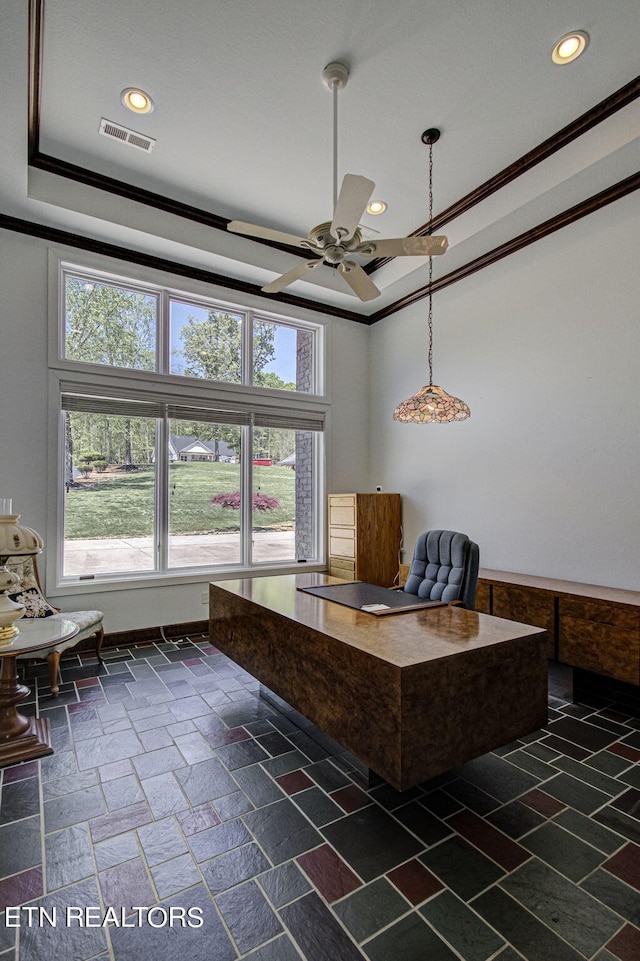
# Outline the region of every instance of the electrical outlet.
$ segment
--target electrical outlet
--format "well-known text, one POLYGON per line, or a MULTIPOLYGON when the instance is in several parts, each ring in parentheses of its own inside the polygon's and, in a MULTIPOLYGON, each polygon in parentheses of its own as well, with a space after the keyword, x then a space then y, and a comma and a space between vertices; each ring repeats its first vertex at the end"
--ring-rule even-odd
POLYGON ((206 592, 202 592, 201 597, 201 603, 204 605, 208 604, 208 600, 209 600, 208 596, 208 592, 204 591, 206 592))

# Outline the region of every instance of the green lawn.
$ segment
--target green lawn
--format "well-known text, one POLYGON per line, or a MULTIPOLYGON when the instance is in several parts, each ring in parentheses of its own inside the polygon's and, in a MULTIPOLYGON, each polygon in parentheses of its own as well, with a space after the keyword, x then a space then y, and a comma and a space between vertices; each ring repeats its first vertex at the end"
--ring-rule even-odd
MULTIPOLYGON (((65 539, 148 536, 153 534, 154 500, 154 471, 151 467, 132 472, 109 471, 103 474, 93 473, 88 481, 82 481, 65 496, 65 539)), ((236 510, 209 506, 209 499, 214 494, 238 490, 240 486, 240 465, 219 463, 176 463, 169 467, 170 533, 196 533, 233 530, 239 528, 240 512, 236 510)), ((287 468, 254 466, 254 493, 260 492, 276 498, 280 505, 279 509, 265 512, 257 511, 254 517, 254 527, 285 527, 293 525, 295 512, 295 472, 287 468)))

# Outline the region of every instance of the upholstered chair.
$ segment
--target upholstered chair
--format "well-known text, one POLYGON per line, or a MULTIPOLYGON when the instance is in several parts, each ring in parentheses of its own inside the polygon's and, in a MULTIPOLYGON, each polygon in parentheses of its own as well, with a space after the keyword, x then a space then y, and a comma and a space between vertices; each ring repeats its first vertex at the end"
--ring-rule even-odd
POLYGON ((426 599, 460 603, 464 608, 473 609, 475 604, 479 564, 479 547, 464 534, 445 530, 433 530, 420 535, 416 542, 413 558, 405 585, 404 591, 426 599))
POLYGON ((59 688, 58 683, 60 658, 64 651, 86 638, 95 636, 97 659, 102 663, 101 649, 104 638, 103 613, 95 610, 60 612, 49 604, 41 587, 35 556, 8 558, 7 566, 21 578, 18 590, 11 595, 11 599, 25 606, 26 610, 25 617, 48 617, 71 620, 79 626, 79 632, 74 637, 60 644, 53 649, 49 648, 45 651, 19 655, 19 659, 46 659, 49 665, 51 684, 51 692, 54 697, 58 695, 59 688))

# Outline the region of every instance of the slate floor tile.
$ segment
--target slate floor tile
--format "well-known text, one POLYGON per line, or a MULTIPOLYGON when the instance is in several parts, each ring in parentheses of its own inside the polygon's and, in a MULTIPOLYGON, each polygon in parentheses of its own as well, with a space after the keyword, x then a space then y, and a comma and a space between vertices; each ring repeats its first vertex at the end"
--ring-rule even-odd
POLYGON ((492 754, 488 754, 462 765, 455 772, 491 796, 496 798, 503 803, 510 801, 536 786, 539 782, 540 778, 518 768, 506 760, 499 758, 492 754))
POLYGON ((269 869, 271 866, 258 846, 254 842, 221 855, 201 864, 200 868, 210 891, 214 896, 246 880, 253 878, 269 869))
POLYGON ((364 956, 349 937, 328 909, 316 894, 312 892, 281 909, 280 915, 306 961, 326 961, 330 958, 342 961, 362 961, 364 956))
POLYGON ((243 954, 273 938, 282 932, 282 926, 276 915, 255 882, 249 881, 220 895, 216 899, 217 905, 237 947, 239 952, 243 954))
POLYGON ((426 810, 420 802, 414 801, 394 811, 394 816, 398 820, 415 835, 427 846, 435 844, 452 834, 452 828, 446 823, 426 810))
POLYGON ((640 844, 640 822, 636 819, 618 810, 610 805, 606 805, 593 815, 594 820, 608 827, 637 844, 640 844))
POLYGON ((175 773, 170 772, 147 778, 141 782, 144 794, 154 817, 157 819, 188 810, 189 804, 175 777, 175 773))
POLYGON ((603 853, 564 830, 554 822, 548 822, 535 830, 521 840, 522 846, 573 881, 577 883, 602 864, 605 859, 603 853))
POLYGON ((311 886, 294 861, 288 861, 260 875, 258 881, 273 905, 278 908, 294 900, 310 891, 311 886))
POLYGON ((300 956, 287 934, 283 934, 272 941, 256 949, 245 956, 246 961, 300 961, 300 956))
POLYGON ((618 735, 607 731, 590 723, 569 717, 564 717, 549 724, 548 729, 550 734, 564 738, 582 747, 591 752, 599 751, 618 739, 618 735))
POLYGON ((90 876, 94 875, 94 867, 91 842, 87 827, 84 823, 60 831, 45 837, 45 857, 47 890, 50 892, 90 876))
POLYGON ((361 943, 408 911, 407 902, 384 876, 358 889, 333 906, 333 910, 355 939, 361 943))
POLYGON ((216 755, 230 771, 232 771, 270 758, 270 755, 265 751, 253 739, 245 739, 221 747, 216 749, 216 755))
POLYGON ((640 956, 640 930, 628 924, 608 943, 608 950, 622 961, 636 961, 640 956))
POLYGON ((18 873, 39 865, 42 861, 40 830, 40 819, 37 815, 33 817, 6 825, 0 827, 0 851, 2 855, 0 862, 0 876, 4 877, 18 873))
POLYGON ((41 865, 0 880, 0 911, 4 911, 7 906, 16 906, 41 896, 44 890, 43 881, 43 870, 41 865))
POLYGON ((103 783, 102 789, 107 805, 109 811, 113 811, 128 806, 144 799, 144 794, 137 779, 131 775, 103 783))
POLYGON ((199 928, 187 925, 165 926, 154 928, 146 924, 140 927, 126 928, 122 927, 114 928, 110 933, 115 961, 145 961, 150 958, 156 961, 170 961, 177 958, 183 958, 192 961, 236 961, 237 952, 204 885, 200 885, 166 899, 160 906, 169 914, 171 908, 200 908, 202 924, 199 928))
POLYGON ((92 820, 89 826, 93 842, 96 843, 138 827, 151 821, 152 817, 149 807, 145 802, 140 802, 127 808, 101 816, 92 820))
POLYGON ((276 865, 320 845, 324 839, 288 798, 272 804, 242 816, 244 822, 273 864, 276 865))
POLYGON ((443 939, 457 951, 465 961, 485 961, 504 945, 503 939, 494 931, 469 907, 461 901, 451 891, 444 891, 421 907, 420 912, 443 939))
POLYGON ((324 898, 330 903, 338 900, 360 887, 362 883, 345 863, 327 843, 298 857, 296 861, 324 898))
POLYGON ((494 825, 506 834, 513 838, 518 839, 536 827, 545 822, 545 817, 532 808, 518 800, 516 800, 486 815, 486 821, 494 825))
POLYGON ((196 861, 201 862, 245 844, 251 840, 251 836, 243 822, 239 818, 232 821, 226 822, 189 836, 187 840, 192 853, 196 861))
POLYGON ((76 745, 76 753, 78 761, 78 769, 83 770, 95 767, 97 757, 104 764, 143 754, 144 749, 135 731, 124 731, 113 734, 108 734, 82 741, 76 745))
POLYGON ((453 836, 420 856, 420 861, 447 886, 463 900, 467 901, 502 877, 505 872, 461 837, 453 836))
POLYGON ((443 883, 437 878, 417 859, 413 859, 388 872, 387 877, 412 905, 417 905, 421 903, 443 889, 443 883))
POLYGON ((634 843, 629 843, 617 853, 603 863, 602 867, 639 891, 640 891, 640 847, 634 843))
POLYGON ((135 833, 131 831, 95 844, 94 848, 97 868, 100 873, 116 865, 139 856, 140 852, 135 833))
POLYGON ((141 857, 123 862, 99 874, 99 881, 103 899, 105 906, 111 906, 117 909, 125 908, 127 915, 134 906, 150 906, 156 902, 156 895, 151 885, 141 857))
MULTIPOLYGON (((58 922, 55 927, 48 924, 20 927, 20 956, 31 961, 43 961, 58 957, 84 959, 96 957, 107 949, 106 933, 103 928, 80 926, 73 922, 68 925, 58 922)), ((38 908, 42 907, 51 913, 54 909, 59 918, 65 918, 67 905, 100 905, 96 881, 92 878, 78 883, 52 894, 48 894, 32 902, 31 906, 38 908)))
POLYGON ((462 811, 450 817, 447 823, 461 835, 490 857, 507 871, 512 871, 530 857, 530 853, 503 834, 471 811, 462 811))
POLYGON ((191 856, 187 853, 170 860, 165 861, 150 869, 159 898, 163 899, 191 887, 201 881, 201 875, 191 856))
POLYGON ((566 808, 554 817, 554 821, 566 830, 582 839, 592 846, 607 854, 611 854, 624 845, 624 839, 602 825, 572 809, 566 808))
POLYGON ((397 922, 365 945, 366 954, 373 961, 387 961, 391 958, 402 958, 402 961, 423 961, 427 958, 431 961, 457 961, 457 956, 422 919, 418 914, 413 913, 397 922))
POLYGON ((148 865, 151 867, 187 852, 187 846, 177 823, 174 818, 166 818, 138 828, 138 837, 148 865))
POLYGON ((39 779, 34 777, 5 784, 2 789, 0 808, 0 824, 4 824, 39 814, 40 808, 39 779))
POLYGON ((210 803, 206 803, 177 814, 176 819, 180 825, 183 832, 186 836, 205 830, 220 823, 220 819, 213 807, 210 803))
POLYGON ((370 881, 423 851, 424 845, 391 816, 375 805, 370 805, 322 828, 321 832, 326 839, 365 882, 370 881))
POLYGON ((202 761, 190 766, 181 768, 176 771, 176 776, 182 788, 192 805, 196 806, 234 792, 237 788, 237 784, 217 758, 202 761))
POLYGON ((560 938, 507 894, 495 886, 474 900, 470 906, 496 931, 529 961, 584 961, 584 957, 560 938))
POLYGON ((133 758, 133 763, 138 776, 141 780, 150 777, 167 773, 178 769, 185 766, 185 762, 177 747, 173 746, 148 753, 144 753, 133 758))
POLYGON ((581 882, 580 887, 604 904, 638 927, 640 927, 640 893, 605 870, 599 869, 581 882))
POLYGON ((618 797, 612 802, 612 806, 617 809, 636 819, 640 819, 640 790, 635 788, 631 788, 618 797))
POLYGON ((600 904, 565 878, 537 859, 533 858, 501 882, 501 887, 562 938, 587 957, 591 957, 618 931, 622 920, 608 908, 600 904))
POLYGON ((322 791, 317 786, 295 794, 294 799, 296 804, 316 827, 321 827, 344 815, 344 811, 337 805, 322 791))

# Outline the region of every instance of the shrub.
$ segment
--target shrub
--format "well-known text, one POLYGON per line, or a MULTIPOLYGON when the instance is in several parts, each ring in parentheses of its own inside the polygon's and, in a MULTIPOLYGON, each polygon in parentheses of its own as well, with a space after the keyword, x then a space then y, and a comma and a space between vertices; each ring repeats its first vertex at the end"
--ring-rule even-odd
MULTIPOLYGON (((241 495, 239 490, 235 492, 227 492, 211 496, 209 503, 213 507, 220 507, 230 509, 239 510, 241 495)), ((264 494, 254 494, 252 498, 252 504, 253 510, 262 511, 269 511, 278 509, 280 505, 277 499, 264 494)))

